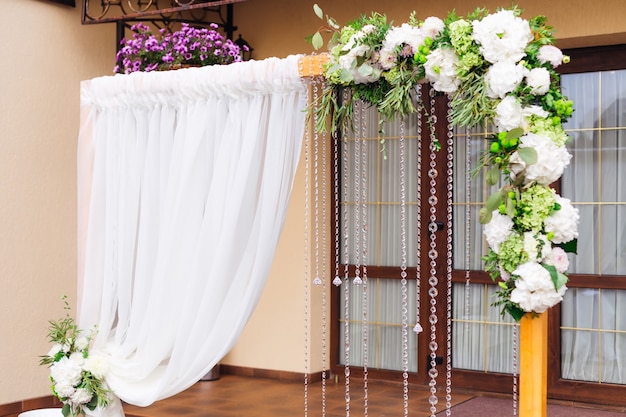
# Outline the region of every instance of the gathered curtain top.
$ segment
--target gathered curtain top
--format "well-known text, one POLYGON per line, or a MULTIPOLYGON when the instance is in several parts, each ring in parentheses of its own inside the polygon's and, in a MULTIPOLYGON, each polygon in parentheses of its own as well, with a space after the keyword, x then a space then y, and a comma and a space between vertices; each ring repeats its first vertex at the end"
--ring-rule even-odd
POLYGON ((83 86, 89 84, 88 88, 81 88, 81 103, 100 108, 105 108, 125 106, 152 106, 156 104, 177 107, 190 101, 203 100, 210 98, 234 98, 250 96, 285 94, 307 89, 298 72, 299 55, 292 55, 286 58, 269 58, 258 61, 237 62, 232 64, 185 68, 179 70, 169 71, 139 72, 94 78, 83 82, 83 86))

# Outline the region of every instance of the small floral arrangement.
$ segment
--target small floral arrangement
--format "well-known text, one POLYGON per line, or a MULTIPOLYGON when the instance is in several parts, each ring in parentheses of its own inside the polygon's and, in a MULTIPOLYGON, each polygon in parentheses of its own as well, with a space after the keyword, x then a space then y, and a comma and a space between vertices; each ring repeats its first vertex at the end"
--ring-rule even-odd
POLYGON ((240 47, 229 39, 225 39, 223 35, 217 31, 218 25, 213 23, 207 28, 195 28, 183 22, 180 30, 172 33, 167 33, 165 29, 160 29, 159 36, 154 35, 148 26, 142 23, 137 23, 130 28, 134 33, 131 39, 122 39, 121 47, 116 56, 115 73, 129 73, 139 71, 171 70, 185 66, 196 66, 223 65, 241 61, 240 47))
POLYGON ((83 336, 69 313, 69 306, 65 297, 63 297, 67 314, 65 318, 57 321, 50 321, 48 337, 53 346, 49 352, 41 357, 40 364, 49 366, 52 392, 63 404, 62 413, 64 417, 75 417, 86 414, 84 409, 93 410, 100 408, 104 408, 108 405, 110 392, 107 388, 104 381, 105 375, 107 369, 105 361, 97 355, 90 355, 89 349, 91 341, 95 333, 95 329, 87 336, 83 336))
POLYGON ((569 200, 559 196, 548 186, 560 178, 571 158, 565 146, 569 139, 562 125, 572 114, 574 104, 561 94, 558 74, 554 68, 570 60, 555 45, 551 29, 542 15, 527 21, 521 18, 521 10, 515 7, 491 13, 484 9, 478 9, 463 19, 452 12, 445 21, 433 16, 419 22, 413 11, 408 22, 397 26, 390 25, 382 14, 363 16, 342 28, 315 4, 314 11, 326 24, 308 39, 317 50, 323 46, 322 32, 333 33, 329 43, 330 57, 323 70, 327 83, 317 110, 318 131, 326 130, 326 119, 331 118, 331 129, 348 126, 352 111, 352 100, 361 99, 373 105, 385 117, 405 116, 416 112, 412 91, 421 83, 430 82, 434 91, 449 95, 453 125, 470 127, 494 125, 496 132, 488 138, 489 143, 475 171, 485 170, 487 184, 496 185, 504 176, 505 185, 488 198, 479 215, 490 251, 484 258, 485 269, 499 286, 496 304, 518 321, 527 312, 540 313, 560 302, 566 289, 568 261, 567 252, 576 252, 578 213, 569 200), (337 100, 339 90, 348 88, 353 94, 340 106, 337 100))

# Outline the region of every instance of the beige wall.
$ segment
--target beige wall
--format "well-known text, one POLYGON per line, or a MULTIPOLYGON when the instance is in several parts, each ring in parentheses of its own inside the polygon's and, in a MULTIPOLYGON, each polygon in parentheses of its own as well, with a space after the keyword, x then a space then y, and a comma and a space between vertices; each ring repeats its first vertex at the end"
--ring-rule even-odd
MULTIPOLYGON (((78 126, 79 81, 110 73, 114 64, 114 25, 80 26, 80 11, 38 0, 1 0, 0 84, 0 293, 4 296, 0 306, 0 404, 49 394, 46 369, 38 366, 38 357, 49 349, 45 336, 47 320, 63 316, 61 296, 66 293, 74 306, 76 289, 76 141, 78 126)), ((304 229, 304 174, 301 163, 284 231, 268 283, 259 305, 237 345, 222 362, 238 366, 298 372, 304 371, 303 243, 304 229)), ((252 0, 235 6, 236 25, 254 48, 256 59, 311 51, 302 38, 316 30, 320 23, 312 12, 312 2, 288 0, 252 0)), ((575 0, 546 1, 518 1, 528 15, 546 14, 559 35, 572 45, 581 45, 579 37, 593 36, 592 43, 626 42, 626 4, 621 0, 601 0, 594 2, 575 0)), ((341 22, 376 9, 401 23, 419 2, 358 0, 342 1, 320 0, 319 5, 341 22)), ((310 372, 321 370, 319 288, 310 288, 311 302, 309 365, 310 372)), ((463 15, 476 4, 492 8, 510 1, 434 1, 435 6, 422 8, 418 16, 443 16, 452 9, 463 15)))
POLYGON ((46 341, 47 320, 63 316, 62 294, 67 294, 71 303, 75 304, 76 282, 76 144, 78 128, 79 81, 112 72, 115 44, 114 26, 80 26, 80 10, 39 0, 2 0, 0 7, 2 22, 0 27, 0 147, 0 293, 3 297, 0 306, 0 404, 50 394, 46 368, 38 366, 38 356, 47 352, 50 347, 46 341))

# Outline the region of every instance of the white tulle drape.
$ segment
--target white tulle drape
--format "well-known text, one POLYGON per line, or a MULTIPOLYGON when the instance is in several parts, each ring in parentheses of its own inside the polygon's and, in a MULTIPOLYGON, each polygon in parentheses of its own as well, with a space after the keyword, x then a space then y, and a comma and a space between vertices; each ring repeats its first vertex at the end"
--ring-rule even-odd
POLYGON ((97 78, 83 83, 81 91, 81 128, 79 138, 79 326, 86 329, 97 324, 98 330, 92 354, 102 354, 109 362, 108 385, 122 400, 142 407, 178 393, 199 380, 231 349, 255 307, 267 277, 286 212, 302 142, 307 101, 307 89, 298 74, 298 56, 281 59, 271 59, 220 66, 97 78))

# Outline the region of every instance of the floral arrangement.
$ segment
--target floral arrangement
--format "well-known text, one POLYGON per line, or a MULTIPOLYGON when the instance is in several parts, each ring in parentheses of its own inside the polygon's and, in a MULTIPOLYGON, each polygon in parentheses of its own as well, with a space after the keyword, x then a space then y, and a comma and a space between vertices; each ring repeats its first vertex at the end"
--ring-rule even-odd
POLYGON ((484 9, 478 9, 463 19, 452 12, 444 21, 432 16, 420 22, 413 11, 407 23, 392 26, 382 14, 363 16, 342 28, 315 4, 314 11, 326 24, 308 39, 317 50, 324 45, 322 33, 333 33, 328 45, 330 53, 323 72, 327 81, 318 110, 318 130, 324 130, 327 118, 332 120, 331 129, 348 126, 352 110, 352 100, 361 99, 376 107, 384 117, 406 116, 416 111, 412 93, 418 84, 429 81, 434 90, 447 95, 452 103, 451 117, 454 124, 469 127, 494 125, 496 133, 488 138, 489 143, 476 170, 485 170, 488 185, 497 185, 503 176, 505 185, 489 197, 480 213, 489 250, 484 259, 486 270, 499 286, 496 304, 518 321, 527 312, 540 313, 560 302, 566 289, 568 262, 567 252, 575 252, 579 214, 568 199, 560 197, 549 185, 560 178, 571 158, 565 146, 569 139, 562 125, 572 114, 574 104, 560 93, 559 76, 555 68, 569 60, 555 44, 551 29, 542 15, 527 21, 521 17, 521 10, 515 7, 491 13, 484 9), (340 106, 337 101, 338 91, 345 88, 352 92, 352 97, 340 106))
POLYGON ((169 70, 187 66, 223 65, 241 61, 240 47, 229 39, 225 39, 223 35, 217 31, 218 25, 213 23, 207 28, 195 28, 183 22, 180 30, 172 33, 167 33, 165 29, 160 29, 158 36, 154 35, 148 26, 142 23, 137 23, 130 28, 134 33, 131 39, 122 39, 121 47, 116 56, 116 65, 113 73, 129 73, 139 71, 169 70))
POLYGON ((74 417, 87 415, 87 410, 93 410, 106 407, 110 399, 110 392, 107 388, 104 381, 105 375, 107 369, 105 361, 100 356, 90 355, 89 348, 95 329, 87 336, 83 336, 74 321, 69 314, 69 306, 65 297, 63 297, 67 314, 65 318, 57 321, 50 321, 48 337, 53 346, 49 352, 41 357, 40 364, 49 366, 52 392, 63 404, 62 413, 64 417, 74 417))

